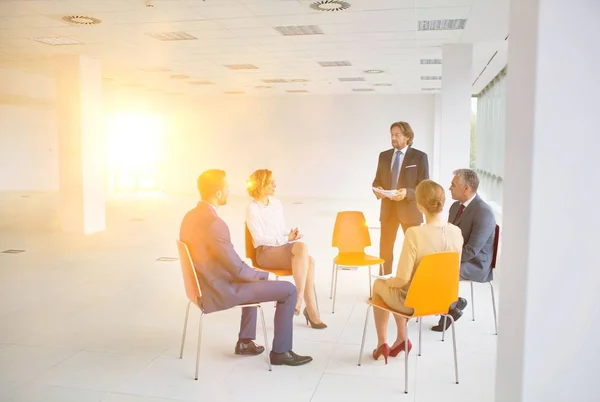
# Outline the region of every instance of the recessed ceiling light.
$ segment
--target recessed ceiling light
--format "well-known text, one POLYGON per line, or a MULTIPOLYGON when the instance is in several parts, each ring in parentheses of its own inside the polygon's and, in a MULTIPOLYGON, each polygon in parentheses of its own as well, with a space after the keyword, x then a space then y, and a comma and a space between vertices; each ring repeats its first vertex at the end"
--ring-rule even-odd
POLYGON ((323 67, 334 67, 349 66, 353 65, 348 61, 321 61, 317 63, 319 64, 323 67))
POLYGON ((351 6, 348 2, 344 1, 336 0, 318 0, 313 2, 310 6, 313 9, 319 11, 331 12, 335 12, 342 11, 347 9, 351 6))
POLYGON ((442 63, 442 59, 421 59, 420 62, 420 64, 425 65, 441 65, 442 63))
POLYGON ((190 40, 197 40, 198 38, 188 33, 181 31, 176 32, 151 33, 147 33, 145 34, 151 37, 163 41, 169 41, 190 40))
POLYGON ((325 33, 317 26, 315 25, 309 25, 305 26, 278 26, 273 28, 284 36, 291 36, 312 35, 320 35, 325 33))
POLYGON ((383 70, 375 69, 368 69, 370 70, 365 70, 364 73, 369 74, 380 74, 385 72, 383 70))
POLYGON ((77 25, 97 25, 101 23, 101 20, 96 18, 87 16, 79 15, 67 15, 62 17, 62 20, 69 23, 77 25))
POLYGON ((440 80, 443 78, 440 76, 421 76, 421 80, 440 80))
POLYGON ((371 88, 353 88, 352 91, 357 92, 372 92, 375 90, 371 88))
POLYGON ((288 90, 285 92, 292 93, 307 93, 310 91, 304 90, 288 90))
POLYGON ((363 77, 345 77, 337 79, 341 82, 352 82, 365 81, 365 78, 363 77))
POLYGON ((170 78, 175 79, 186 79, 191 78, 187 75, 183 74, 174 74, 176 75, 171 75, 170 78))
POLYGON ((418 22, 418 31, 443 30, 460 30, 464 29, 466 25, 467 19, 446 19, 442 20, 422 20, 418 22))
POLYGON ((377 83, 375 84, 374 85, 374 86, 381 87, 388 87, 393 85, 390 83, 377 83))
POLYGON ((226 67, 232 70, 247 70, 258 69, 258 67, 254 65, 250 64, 235 64, 233 65, 223 65, 226 67))
POLYGON ((54 46, 65 45, 70 45, 79 44, 83 43, 74 39, 63 37, 38 37, 36 38, 32 38, 30 39, 41 43, 42 43, 54 46))
POLYGON ((214 85, 214 83, 209 81, 190 81, 189 84, 191 85, 195 85, 199 86, 204 85, 214 85))

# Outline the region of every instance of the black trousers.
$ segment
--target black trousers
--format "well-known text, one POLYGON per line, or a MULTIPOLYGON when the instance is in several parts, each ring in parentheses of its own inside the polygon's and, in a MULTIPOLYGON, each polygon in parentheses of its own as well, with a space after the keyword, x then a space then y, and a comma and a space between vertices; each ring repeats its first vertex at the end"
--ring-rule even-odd
POLYGON ((408 223, 400 222, 396 214, 391 214, 393 215, 381 221, 380 236, 380 257, 385 260, 383 267, 384 272, 380 272, 380 275, 387 275, 392 273, 393 255, 393 251, 399 227, 401 225, 404 233, 411 227, 420 225, 422 223, 408 223))

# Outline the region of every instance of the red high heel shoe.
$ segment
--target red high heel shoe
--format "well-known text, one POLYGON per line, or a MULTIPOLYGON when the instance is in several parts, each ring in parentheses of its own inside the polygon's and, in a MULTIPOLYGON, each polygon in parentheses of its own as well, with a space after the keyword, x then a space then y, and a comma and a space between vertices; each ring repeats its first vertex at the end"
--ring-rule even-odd
POLYGON ((389 355, 393 357, 395 357, 401 352, 405 351, 405 343, 408 342, 407 356, 409 354, 412 348, 412 344, 410 340, 408 338, 407 340, 403 342, 396 347, 391 349, 389 355))
POLYGON ((389 344, 385 343, 383 344, 373 351, 373 356, 374 360, 378 360, 382 355, 384 358, 386 366, 388 361, 388 357, 390 354, 390 349, 389 344))

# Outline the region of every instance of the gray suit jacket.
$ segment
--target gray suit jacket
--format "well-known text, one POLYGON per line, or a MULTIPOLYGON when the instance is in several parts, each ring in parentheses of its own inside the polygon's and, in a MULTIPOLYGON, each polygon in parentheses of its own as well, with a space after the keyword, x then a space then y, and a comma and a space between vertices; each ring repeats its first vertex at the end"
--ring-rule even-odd
MULTIPOLYGON (((230 233, 226 224, 217 214, 215 210, 211 205, 201 201, 197 206, 186 214, 182 222, 180 230, 180 240, 188 246, 198 278, 202 294, 202 302, 203 308, 206 313, 227 309, 247 301, 240 298, 241 288, 245 283, 268 279, 268 273, 257 271, 243 262, 235 251, 230 239, 230 233)), ((247 291, 244 296, 247 298, 247 291)))
POLYGON ((464 210, 462 214, 455 223, 455 219, 461 202, 456 201, 451 207, 449 213, 449 222, 457 226, 461 229, 464 241, 461 257, 460 275, 462 280, 469 280, 477 282, 490 282, 493 278, 493 273, 491 267, 492 262, 496 223, 494 214, 490 206, 483 201, 477 194, 470 204, 464 210))

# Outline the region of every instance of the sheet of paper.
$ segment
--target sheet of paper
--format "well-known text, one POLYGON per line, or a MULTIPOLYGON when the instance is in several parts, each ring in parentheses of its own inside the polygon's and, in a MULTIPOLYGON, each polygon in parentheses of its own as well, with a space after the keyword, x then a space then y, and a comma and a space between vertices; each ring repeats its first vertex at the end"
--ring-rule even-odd
POLYGON ((377 193, 382 195, 388 198, 390 198, 396 195, 396 190, 387 190, 379 189, 374 187, 371 189, 377 193))

